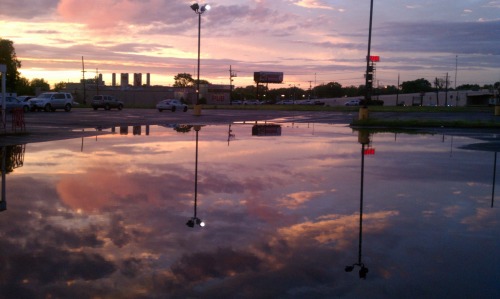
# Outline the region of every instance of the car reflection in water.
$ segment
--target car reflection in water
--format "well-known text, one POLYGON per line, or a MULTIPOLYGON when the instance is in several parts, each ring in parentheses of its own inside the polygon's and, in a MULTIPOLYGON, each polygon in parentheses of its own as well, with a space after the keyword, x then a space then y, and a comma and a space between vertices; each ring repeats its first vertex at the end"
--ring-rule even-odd
POLYGON ((296 122, 292 125, 282 123, 280 137, 255 137, 252 132, 253 123, 203 126, 202 142, 198 144, 200 167, 196 169, 196 131, 192 125, 150 126, 146 135, 144 127, 123 130, 131 133, 122 136, 113 128, 88 129, 94 136, 26 145, 21 166, 8 173, 8 209, 0 214, 1 296, 7 298, 92 298, 409 298, 496 298, 500 292, 497 250, 500 246, 500 210, 491 207, 492 163, 496 163, 491 152, 461 148, 485 138, 498 145, 498 136, 492 133, 453 135, 370 132, 370 139, 377 147, 376 154, 370 143, 361 146, 369 156, 360 156, 359 134, 344 124, 309 124, 296 122), (201 198, 195 205, 211 223, 203 229, 186 228, 185 224, 192 216, 194 193, 201 198), (363 279, 345 273, 346 264, 361 271, 363 279), (360 161, 364 183, 360 188, 360 161))

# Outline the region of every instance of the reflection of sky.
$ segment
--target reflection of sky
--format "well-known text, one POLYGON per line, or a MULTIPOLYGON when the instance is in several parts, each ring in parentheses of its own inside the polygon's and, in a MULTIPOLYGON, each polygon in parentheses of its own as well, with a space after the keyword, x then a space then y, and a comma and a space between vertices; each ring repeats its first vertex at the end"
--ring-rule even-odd
POLYGON ((356 273, 346 273, 343 268, 358 261, 359 208, 361 163, 357 133, 346 127, 331 125, 284 124, 281 136, 251 137, 251 125, 231 125, 235 139, 227 141, 228 126, 204 126, 199 134, 198 195, 198 216, 207 222, 206 228, 189 228, 184 224, 193 214, 195 132, 179 133, 167 127, 150 127, 150 135, 111 135, 26 145, 24 165, 7 175, 8 210, 0 214, 0 293, 9 298, 55 297, 170 298, 346 298, 462 297, 491 298, 500 295, 498 249, 500 245, 498 208, 491 208, 493 153, 458 149, 462 145, 476 142, 470 138, 434 135, 377 134, 371 137, 375 155, 365 156, 363 234, 363 263, 370 269, 366 280, 359 280, 356 273))

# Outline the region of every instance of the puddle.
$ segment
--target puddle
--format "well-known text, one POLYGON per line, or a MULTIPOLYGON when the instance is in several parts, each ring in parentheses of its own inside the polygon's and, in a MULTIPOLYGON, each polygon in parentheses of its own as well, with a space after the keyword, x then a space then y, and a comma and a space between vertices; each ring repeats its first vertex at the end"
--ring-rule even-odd
POLYGON ((230 125, 191 126, 178 125, 102 128, 102 135, 5 148, 4 194, 0 216, 0 289, 7 298, 63 297, 142 298, 399 298, 409 297, 432 298, 455 297, 493 298, 500 294, 498 252, 500 245, 500 216, 495 201, 497 136, 484 135, 466 136, 380 133, 372 134, 360 133, 342 125, 287 123, 275 127, 260 123, 234 123, 230 125), (484 142, 489 146, 470 146, 484 142), (197 226, 198 219, 207 225, 197 226))

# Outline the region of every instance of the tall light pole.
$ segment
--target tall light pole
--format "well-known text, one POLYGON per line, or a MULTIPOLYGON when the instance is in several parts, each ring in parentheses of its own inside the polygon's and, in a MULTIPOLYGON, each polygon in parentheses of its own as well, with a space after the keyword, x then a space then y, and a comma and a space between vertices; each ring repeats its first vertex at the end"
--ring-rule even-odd
POLYGON ((201 6, 197 3, 195 3, 190 6, 193 11, 198 15, 198 48, 197 71, 197 77, 196 102, 195 104, 194 115, 201 115, 201 105, 199 100, 200 94, 200 55, 201 27, 201 16, 204 12, 209 10, 211 5, 205 4, 201 6))
POLYGON ((365 85, 366 91, 364 105, 360 109, 358 119, 363 120, 368 119, 368 112, 367 105, 371 100, 372 89, 373 81, 373 65, 374 64, 370 65, 371 45, 372 29, 373 7, 373 0, 370 0, 370 11, 369 24, 368 47, 366 61, 365 85))
POLYGON ((373 0, 371 0, 370 3, 370 9, 369 26, 368 45, 366 61, 366 76, 365 80, 366 96, 365 101, 369 101, 371 100, 371 96, 373 81, 373 70, 370 66, 371 44, 372 30, 373 8, 373 0))

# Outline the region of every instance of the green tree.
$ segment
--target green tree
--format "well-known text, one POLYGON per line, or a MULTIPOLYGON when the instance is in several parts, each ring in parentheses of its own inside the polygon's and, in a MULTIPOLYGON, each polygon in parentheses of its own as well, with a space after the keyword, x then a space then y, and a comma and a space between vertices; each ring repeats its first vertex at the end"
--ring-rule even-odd
POLYGON ((256 87, 252 85, 249 85, 245 87, 238 87, 234 88, 231 95, 233 101, 234 100, 239 100, 252 99, 256 97, 256 93, 257 93, 256 87))
MULTIPOLYGON (((210 84, 210 82, 206 80, 202 79, 199 80, 200 84, 210 84)), ((193 84, 194 86, 197 82, 197 80, 194 80, 193 84)))
MULTIPOLYGON (((194 86, 195 82, 195 80, 193 79, 191 74, 185 73, 180 73, 173 77, 175 81, 173 86, 176 87, 189 87, 194 86)), ((200 82, 201 84, 201 79, 200 82)))
POLYGON ((65 89, 66 87, 66 83, 62 81, 58 83, 55 83, 54 85, 54 89, 52 90, 56 91, 60 91, 65 89))
POLYGON ((7 68, 6 79, 6 88, 8 92, 13 92, 16 88, 16 82, 19 77, 18 68, 21 68, 21 62, 17 59, 15 50, 13 42, 9 40, 0 38, 0 64, 5 64, 7 68))
POLYGON ((344 87, 342 88, 344 96, 350 97, 361 96, 364 94, 364 85, 356 87, 356 86, 351 85, 351 86, 344 87))
POLYGON ((325 98, 340 97, 344 96, 341 83, 335 82, 329 82, 329 83, 316 86, 313 90, 313 92, 317 97, 321 98, 325 98))
POLYGON ((50 85, 43 79, 35 78, 30 81, 30 86, 35 92, 39 91, 40 92, 50 91, 50 85))
POLYGON ((476 91, 480 90, 480 86, 477 84, 464 84, 459 86, 458 85, 457 90, 471 90, 476 91))
POLYGON ((21 76, 16 82, 16 86, 15 90, 18 95, 34 95, 34 90, 31 88, 29 79, 26 78, 21 76))
POLYGON ((427 92, 432 91, 432 87, 431 83, 427 80, 423 78, 411 81, 406 81, 401 84, 402 89, 402 93, 414 93, 427 92))

